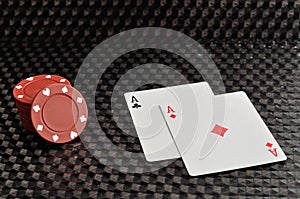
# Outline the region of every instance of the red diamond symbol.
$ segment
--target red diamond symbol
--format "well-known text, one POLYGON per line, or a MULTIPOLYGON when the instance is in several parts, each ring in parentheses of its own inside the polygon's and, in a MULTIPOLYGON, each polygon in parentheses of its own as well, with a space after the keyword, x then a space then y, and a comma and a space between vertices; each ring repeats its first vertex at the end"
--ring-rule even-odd
POLYGON ((175 114, 171 114, 170 117, 174 119, 175 117, 176 119, 176 115, 175 114))
POLYGON ((267 148, 268 147, 270 148, 274 145, 268 142, 266 144, 267 148))
POLYGON ((212 130, 211 131, 211 132, 221 136, 222 136, 222 138, 227 131, 229 129, 216 124, 212 130))

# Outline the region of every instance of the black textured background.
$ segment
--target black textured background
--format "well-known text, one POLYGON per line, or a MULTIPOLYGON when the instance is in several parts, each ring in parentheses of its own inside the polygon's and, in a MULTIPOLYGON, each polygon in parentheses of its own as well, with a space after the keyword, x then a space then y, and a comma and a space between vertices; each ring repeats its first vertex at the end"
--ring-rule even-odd
MULTIPOLYGON (((300 57, 300 1, 212 1, 133 1, 129 0, 121 1, 68 0, 64 2, 47 0, 0 1, 0 114, 0 196, 5 197, 84 198, 88 197, 155 198, 186 197, 190 198, 205 197, 219 197, 264 196, 300 198, 300 121, 299 117, 300 95, 299 91, 300 79, 299 75, 300 57), (209 52, 221 72, 227 92, 242 90, 246 92, 288 157, 286 162, 191 178, 187 173, 181 159, 155 172, 142 174, 128 174, 120 172, 102 164, 91 156, 79 139, 67 144, 56 145, 43 141, 38 135, 28 132, 22 128, 12 94, 14 85, 28 76, 44 73, 53 73, 64 76, 73 82, 80 64, 89 52, 100 42, 113 35, 132 28, 149 26, 169 28, 182 32, 196 40, 209 52)), ((106 95, 98 107, 103 117, 102 125, 108 137, 116 145, 130 151, 142 152, 138 138, 129 137, 113 125, 109 101, 109 92, 101 92, 106 89, 111 90, 115 82, 123 72, 136 65, 151 62, 164 63, 173 67, 181 72, 192 82, 201 81, 201 77, 195 73, 192 67, 181 58, 164 51, 147 49, 129 53, 116 60, 107 72, 108 78, 104 77, 99 92, 106 95)))

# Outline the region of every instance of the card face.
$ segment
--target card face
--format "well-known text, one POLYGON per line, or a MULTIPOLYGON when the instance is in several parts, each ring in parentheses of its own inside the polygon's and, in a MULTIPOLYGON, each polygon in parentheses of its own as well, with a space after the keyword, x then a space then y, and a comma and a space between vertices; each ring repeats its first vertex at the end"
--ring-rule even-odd
POLYGON ((179 109, 174 104, 162 105, 160 107, 171 133, 177 147, 181 156, 186 152, 193 143, 196 137, 203 137, 205 134, 200 135, 199 132, 205 132, 208 128, 212 119, 213 114, 213 100, 214 96, 208 84, 204 84, 195 86, 193 85, 188 89, 182 89, 182 87, 177 87, 172 89, 173 92, 176 93, 178 99, 180 99, 181 110, 175 119, 172 117, 173 109, 179 109))
MULTIPOLYGON (((181 157, 178 147, 174 142, 174 138, 179 139, 183 136, 179 134, 181 127, 184 122, 188 125, 190 124, 189 117, 197 118, 198 116, 197 102, 202 95, 208 95, 207 97, 202 99, 203 100, 212 98, 213 94, 209 86, 205 81, 200 83, 196 83, 164 88, 141 91, 126 93, 125 98, 139 138, 146 158, 149 161, 156 161, 176 158, 181 157), (167 126, 164 116, 171 121, 167 126), (169 128, 172 127, 173 133, 171 135, 169 128), (204 90, 206 94, 199 95, 204 90), (188 117, 182 117, 182 114, 190 116, 188 117), (166 107, 165 111, 160 107, 166 107), (162 112, 166 111, 166 115, 162 112)), ((198 124, 192 122, 193 127, 198 124)), ((188 140, 185 136, 184 140, 188 140)), ((191 133, 190 136, 194 136, 191 133)))
POLYGON ((171 93, 164 89, 155 89, 155 91, 147 92, 149 91, 141 91, 129 93, 125 93, 125 98, 135 127, 147 161, 156 161, 169 159, 181 157, 180 156, 174 143, 168 128, 159 109, 159 105, 168 99, 169 103, 176 104, 176 99, 171 93))
MULTIPOLYGON (((208 113, 209 117, 207 119, 212 118, 212 120, 203 122, 201 121, 195 137, 188 149, 180 152, 189 174, 193 176, 219 172, 275 162, 286 160, 286 156, 276 141, 249 99, 244 92, 233 93, 215 96, 213 102, 213 116, 208 113)), ((186 131, 185 134, 189 134, 193 132, 186 131)), ((171 123, 167 120, 168 124, 171 123)))

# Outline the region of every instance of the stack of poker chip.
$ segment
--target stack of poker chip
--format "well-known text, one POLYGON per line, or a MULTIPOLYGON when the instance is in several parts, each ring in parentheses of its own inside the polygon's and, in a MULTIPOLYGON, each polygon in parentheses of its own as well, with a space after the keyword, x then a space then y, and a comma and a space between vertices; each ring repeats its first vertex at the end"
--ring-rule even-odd
POLYGON ((78 137, 83 131, 87 122, 88 114, 87 106, 85 100, 78 90, 71 86, 70 82, 66 79, 60 76, 54 75, 37 75, 39 76, 30 77, 18 83, 14 88, 13 93, 19 113, 20 119, 24 128, 29 131, 38 133, 43 138, 48 141, 56 143, 66 143, 78 137))

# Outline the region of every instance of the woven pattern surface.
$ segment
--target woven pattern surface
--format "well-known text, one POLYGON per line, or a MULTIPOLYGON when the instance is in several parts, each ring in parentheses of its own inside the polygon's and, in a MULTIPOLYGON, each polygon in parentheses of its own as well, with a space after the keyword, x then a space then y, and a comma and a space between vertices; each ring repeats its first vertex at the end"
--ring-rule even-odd
MULTIPOLYGON (((187 174, 181 158, 170 165, 155 172, 142 174, 125 174, 102 164, 90 155, 79 139, 67 144, 55 145, 42 140, 37 134, 29 133, 22 128, 13 98, 11 94, 13 87, 19 80, 37 73, 55 73, 66 77, 72 81, 76 75, 76 70, 93 44, 87 42, 82 44, 77 48, 74 43, 67 44, 51 43, 9 43, 0 43, 3 51, 1 62, 1 150, 0 168, 1 184, 1 196, 25 196, 32 197, 40 195, 47 197, 51 196, 60 197, 118 197, 154 196, 158 198, 171 196, 192 197, 205 195, 210 196, 285 196, 296 197, 300 195, 299 184, 299 135, 298 104, 300 96, 297 91, 299 83, 298 68, 300 62, 299 51, 300 47, 299 43, 266 43, 246 41, 232 41, 230 42, 211 42, 205 46, 218 66, 223 77, 227 92, 245 90, 288 157, 287 162, 256 167, 200 177, 191 177, 187 174)), ((158 61, 168 57, 174 61, 182 62, 182 68, 190 68, 189 64, 184 62, 179 58, 166 52, 158 52, 154 50, 141 50, 124 55, 110 66, 119 70, 131 67, 134 62, 139 63, 131 57, 138 54, 148 60, 156 57, 158 61)), ((138 138, 124 134, 122 130, 111 127, 107 129, 107 136, 113 143, 130 151, 142 152, 138 138)), ((181 70, 191 81, 201 81, 199 75, 192 76, 193 70, 181 70)), ((111 121, 111 111, 106 107, 104 114, 105 118, 103 123, 111 121)), ((114 86, 105 80, 103 84, 114 86)), ((100 107, 105 107, 106 99, 100 107)))
MULTIPOLYGON (((294 1, 160 1, 136 1, 67 1, 63 3, 56 1, 16 1, 0 1, 0 4, 0 58, 0 196, 16 198, 36 197, 47 198, 151 198, 248 197, 281 197, 300 198, 300 123, 299 119, 300 85, 300 41, 299 27, 300 1, 294 1), (227 92, 242 90, 246 92, 278 142, 282 147, 288 158, 285 162, 196 177, 189 176, 181 159, 157 171, 140 174, 123 173, 100 162, 90 154, 78 138, 70 143, 57 145, 46 142, 36 134, 28 132, 23 129, 12 94, 13 87, 21 80, 30 76, 44 73, 57 74, 65 77, 73 83, 82 61, 95 46, 108 37, 128 29, 146 26, 154 26, 174 29, 186 34, 199 42, 210 54, 220 71, 227 92)), ((135 66, 146 63, 161 63, 170 66, 180 72, 192 83, 204 80, 187 61, 178 56, 165 51, 150 49, 144 49, 125 54, 113 62, 99 83, 96 107, 99 121, 107 136, 113 144, 127 151, 142 153, 142 149, 138 138, 134 136, 135 132, 132 122, 127 120, 121 120, 121 124, 132 133, 128 135, 118 128, 113 120, 110 104, 110 92, 119 78, 127 71, 135 66)), ((159 78, 163 71, 153 69, 153 78, 159 78)), ((160 85, 147 85, 139 89, 154 88, 160 85)))
POLYGON ((139 27, 155 26, 175 29, 173 30, 186 31, 188 35, 200 37, 204 39, 213 38, 236 38, 297 39, 300 37, 299 33, 300 23, 299 17, 300 11, 300 2, 288 0, 280 1, 274 0, 260 1, 249 0, 243 1, 231 0, 213 1, 215 0, 204 1, 200 0, 196 1, 192 1, 188 0, 184 1, 170 0, 158 1, 133 1, 129 0, 123 1, 118 0, 110 1, 103 0, 99 1, 92 0, 82 1, 71 0, 64 2, 53 0, 32 1, 14 0, 0 2, 0 6, 4 8, 0 10, 0 15, 4 16, 0 20, 0 34, 5 36, 22 37, 59 37, 63 38, 76 37, 105 37, 110 36, 124 30, 139 27))

